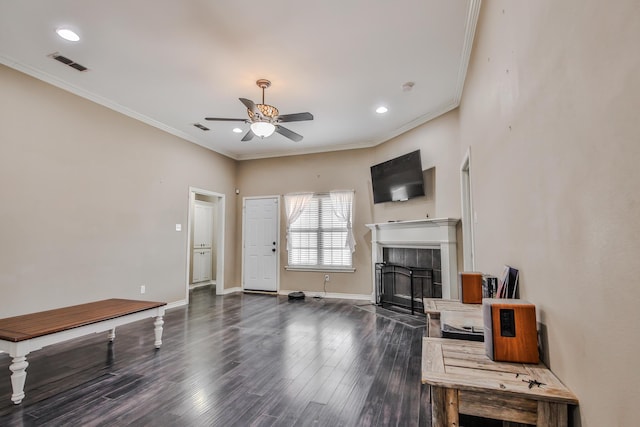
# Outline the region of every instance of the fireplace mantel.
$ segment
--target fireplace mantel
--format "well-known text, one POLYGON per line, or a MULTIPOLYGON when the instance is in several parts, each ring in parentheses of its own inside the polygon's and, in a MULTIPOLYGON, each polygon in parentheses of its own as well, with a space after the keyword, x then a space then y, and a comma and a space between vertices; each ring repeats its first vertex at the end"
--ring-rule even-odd
POLYGON ((375 263, 383 261, 383 248, 387 247, 408 248, 439 248, 441 252, 442 284, 442 298, 447 299, 458 299, 457 278, 458 273, 457 264, 456 226, 460 219, 452 218, 435 218, 418 220, 365 224, 371 230, 372 248, 372 299, 376 301, 375 270, 375 263))

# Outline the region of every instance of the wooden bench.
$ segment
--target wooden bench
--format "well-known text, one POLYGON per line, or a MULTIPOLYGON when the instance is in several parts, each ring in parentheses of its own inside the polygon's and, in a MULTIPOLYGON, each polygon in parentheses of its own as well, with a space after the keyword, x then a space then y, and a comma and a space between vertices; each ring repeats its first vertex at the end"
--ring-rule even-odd
POLYGON ((115 338, 115 327, 154 316, 155 347, 159 348, 162 343, 163 319, 166 303, 120 299, 109 299, 100 301, 8 318, 0 319, 0 351, 9 353, 12 358, 12 363, 9 368, 12 372, 11 377, 13 392, 11 399, 15 404, 20 404, 25 395, 24 388, 28 363, 25 358, 29 353, 49 345, 94 333, 109 331, 108 338, 112 342, 115 338))
POLYGON ((431 386, 432 426, 450 427, 459 425, 459 414, 463 414, 501 420, 508 426, 524 424, 542 427, 568 427, 568 405, 578 405, 578 398, 562 384, 549 369, 542 364, 530 364, 495 362, 486 357, 484 343, 436 338, 423 338, 422 357, 422 383, 431 386))

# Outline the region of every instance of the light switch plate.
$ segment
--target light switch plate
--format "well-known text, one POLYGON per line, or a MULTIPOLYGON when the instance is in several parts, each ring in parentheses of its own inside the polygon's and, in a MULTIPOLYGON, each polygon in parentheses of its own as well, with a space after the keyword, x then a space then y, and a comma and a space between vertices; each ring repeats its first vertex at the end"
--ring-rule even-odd
POLYGON ((182 227, 181 228, 181 224, 176 224, 176 228, 175 226, 176 231, 181 231, 182 227))

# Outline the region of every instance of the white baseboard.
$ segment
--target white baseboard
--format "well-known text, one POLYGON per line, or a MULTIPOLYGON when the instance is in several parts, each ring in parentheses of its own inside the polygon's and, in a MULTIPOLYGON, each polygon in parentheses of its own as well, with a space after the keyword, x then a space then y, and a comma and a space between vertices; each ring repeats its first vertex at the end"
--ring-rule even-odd
POLYGON ((167 310, 169 310, 181 307, 187 305, 187 301, 186 299, 182 299, 182 300, 171 302, 167 304, 166 309, 167 310))
MULTIPOLYGON (((358 300, 369 301, 373 301, 371 294, 358 294, 336 293, 330 293, 307 291, 303 291, 306 296, 336 299, 358 300)), ((225 295, 244 291, 241 286, 231 288, 226 288, 222 290, 222 295, 225 295)), ((172 308, 179 307, 186 304, 186 300, 183 300, 168 304, 167 309, 172 308)), ((294 291, 292 290, 281 290, 277 293, 285 296, 294 291)))
MULTIPOLYGON (((336 299, 360 300, 371 301, 371 294, 357 294, 335 293, 330 293, 307 291, 306 290, 302 292, 304 292, 306 296, 312 297, 316 297, 336 299)), ((295 292, 292 290, 280 290, 279 293, 281 295, 287 295, 292 292, 295 292)))

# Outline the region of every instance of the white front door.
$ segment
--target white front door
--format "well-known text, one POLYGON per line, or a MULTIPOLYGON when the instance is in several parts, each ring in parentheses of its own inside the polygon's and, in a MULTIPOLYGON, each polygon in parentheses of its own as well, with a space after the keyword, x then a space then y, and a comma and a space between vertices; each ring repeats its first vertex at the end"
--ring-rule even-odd
POLYGON ((279 253, 279 196, 272 197, 244 198, 243 209, 243 290, 269 291, 277 291, 277 280, 279 253))

